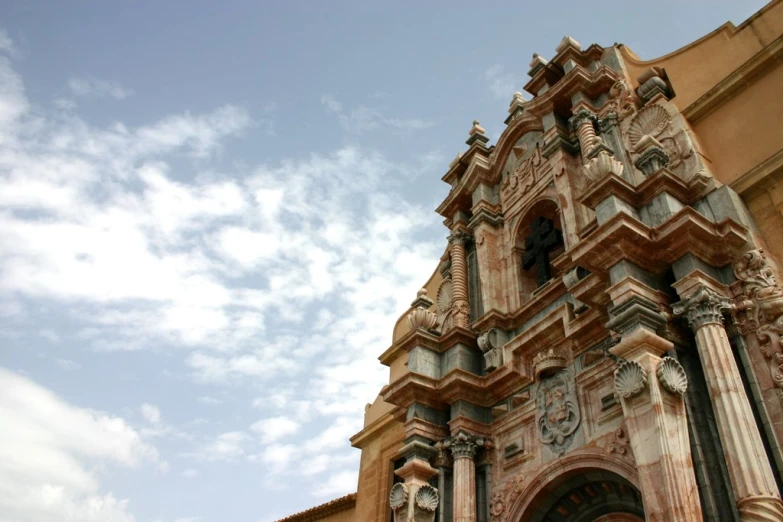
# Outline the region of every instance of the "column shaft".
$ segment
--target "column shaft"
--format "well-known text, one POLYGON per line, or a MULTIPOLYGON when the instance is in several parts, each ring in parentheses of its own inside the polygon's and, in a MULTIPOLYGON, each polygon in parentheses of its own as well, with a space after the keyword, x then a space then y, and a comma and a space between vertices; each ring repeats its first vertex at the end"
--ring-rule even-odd
POLYGON ((464 235, 456 233, 450 237, 451 247, 450 251, 451 259, 451 272, 454 322, 456 326, 467 328, 469 321, 468 294, 468 280, 465 241, 464 235))
POLYGON ((473 459, 469 457, 455 458, 454 465, 454 493, 453 497, 454 515, 454 522, 476 522, 475 474, 475 464, 473 459))
POLYGON ((674 312, 685 316, 695 333, 697 347, 709 389, 720 437, 735 498, 742 521, 770 522, 783 520, 783 507, 768 458, 739 372, 726 331, 722 323, 722 312, 732 307, 727 299, 704 285, 700 285, 690 296, 674 306, 674 312))
POLYGON ((783 521, 783 510, 770 464, 744 388, 724 326, 717 323, 708 323, 698 327, 696 334, 697 345, 710 391, 717 424, 735 497, 742 521, 783 521))

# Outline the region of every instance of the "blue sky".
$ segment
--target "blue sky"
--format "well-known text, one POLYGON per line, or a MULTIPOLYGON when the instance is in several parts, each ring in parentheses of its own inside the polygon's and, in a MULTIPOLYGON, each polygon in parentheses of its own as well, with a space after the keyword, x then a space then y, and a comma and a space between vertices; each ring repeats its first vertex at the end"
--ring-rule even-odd
POLYGON ((103 522, 267 522, 355 490, 359 455, 346 440, 361 428, 364 405, 373 401, 389 374, 376 358, 390 344, 392 325, 436 266, 447 231, 433 210, 448 191, 440 179, 467 137, 473 119, 480 119, 493 141, 500 135, 511 95, 524 85, 532 52, 549 58, 565 33, 586 45, 624 42, 644 59, 664 54, 731 20, 738 24, 764 4, 721 0, 682 2, 120 2, 7 2, 0 14, 0 466, 0 522, 98 521, 103 522))

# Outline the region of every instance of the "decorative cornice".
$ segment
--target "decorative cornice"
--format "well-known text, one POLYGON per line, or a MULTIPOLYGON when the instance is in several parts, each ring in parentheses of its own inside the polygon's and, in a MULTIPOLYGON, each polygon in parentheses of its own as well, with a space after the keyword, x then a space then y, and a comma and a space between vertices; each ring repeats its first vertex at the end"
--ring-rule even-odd
POLYGON ((723 321, 723 313, 732 310, 733 306, 728 298, 719 294, 713 290, 702 284, 698 287, 696 291, 689 296, 673 306, 673 311, 676 316, 683 316, 694 331, 708 324, 717 324, 722 325, 723 321))

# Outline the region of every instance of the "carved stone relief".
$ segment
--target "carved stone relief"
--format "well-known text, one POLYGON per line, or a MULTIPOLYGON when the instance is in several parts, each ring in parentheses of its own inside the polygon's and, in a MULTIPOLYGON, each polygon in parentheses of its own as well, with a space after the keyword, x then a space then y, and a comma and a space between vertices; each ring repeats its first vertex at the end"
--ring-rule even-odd
POLYGON ((437 293, 437 323, 440 327, 441 331, 445 332, 451 329, 453 324, 453 319, 452 314, 453 308, 452 285, 451 278, 446 278, 441 284, 437 293))
POLYGON ((617 116, 619 122, 636 113, 637 109, 635 96, 633 92, 624 81, 620 80, 615 83, 610 89, 609 94, 609 111, 614 112, 617 116))
POLYGON ((615 453, 621 456, 626 457, 631 456, 631 452, 630 443, 624 426, 621 426, 614 431, 610 440, 608 447, 609 453, 615 453))
POLYGON ((484 354, 485 368, 488 372, 496 369, 504 364, 502 346, 508 341, 508 335, 502 330, 496 328, 492 328, 479 336, 477 340, 478 345, 484 354))
POLYGON ((634 361, 626 360, 614 371, 615 389, 616 394, 622 398, 627 399, 639 394, 647 386, 647 373, 639 363, 634 361))
POLYGON ((657 368, 656 373, 657 377, 663 388, 672 393, 682 395, 687 391, 688 382, 686 374, 683 368, 677 360, 667 356, 662 359, 657 368))
POLYGON ((626 146, 634 163, 642 170, 648 156, 654 159, 666 158, 666 166, 683 180, 688 181, 694 176, 702 174, 703 166, 698 158, 693 141, 680 116, 673 117, 668 106, 668 101, 646 106, 639 111, 628 121, 623 123, 626 146))
POLYGON ((549 377, 542 379, 538 387, 536 402, 537 409, 536 414, 540 440, 545 444, 549 445, 553 451, 559 455, 563 455, 570 444, 580 423, 581 417, 573 376, 569 370, 563 370, 549 377))
POLYGON ((754 331, 761 345, 762 352, 769 362, 771 376, 776 386, 783 391, 783 311, 783 290, 778 285, 773 271, 766 258, 762 249, 756 249, 745 253, 733 266, 735 276, 742 282, 745 296, 737 305, 737 309, 745 315, 739 319, 744 330, 754 331))

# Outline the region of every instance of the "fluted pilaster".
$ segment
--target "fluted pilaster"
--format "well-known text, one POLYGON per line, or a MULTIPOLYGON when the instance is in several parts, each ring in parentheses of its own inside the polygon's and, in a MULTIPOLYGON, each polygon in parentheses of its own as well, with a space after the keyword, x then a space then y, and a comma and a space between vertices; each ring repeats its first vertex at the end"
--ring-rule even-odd
POLYGON ((708 386, 733 490, 742 521, 783 521, 783 508, 771 467, 756 423, 741 378, 722 320, 722 312, 730 308, 729 300, 702 285, 689 297, 674 307, 675 313, 683 315, 695 332, 697 346, 708 386))
POLYGON ((467 267, 465 243, 467 239, 467 234, 456 232, 449 237, 451 262, 452 287, 453 305, 453 313, 455 325, 460 327, 467 328, 469 323, 468 292, 467 267))

